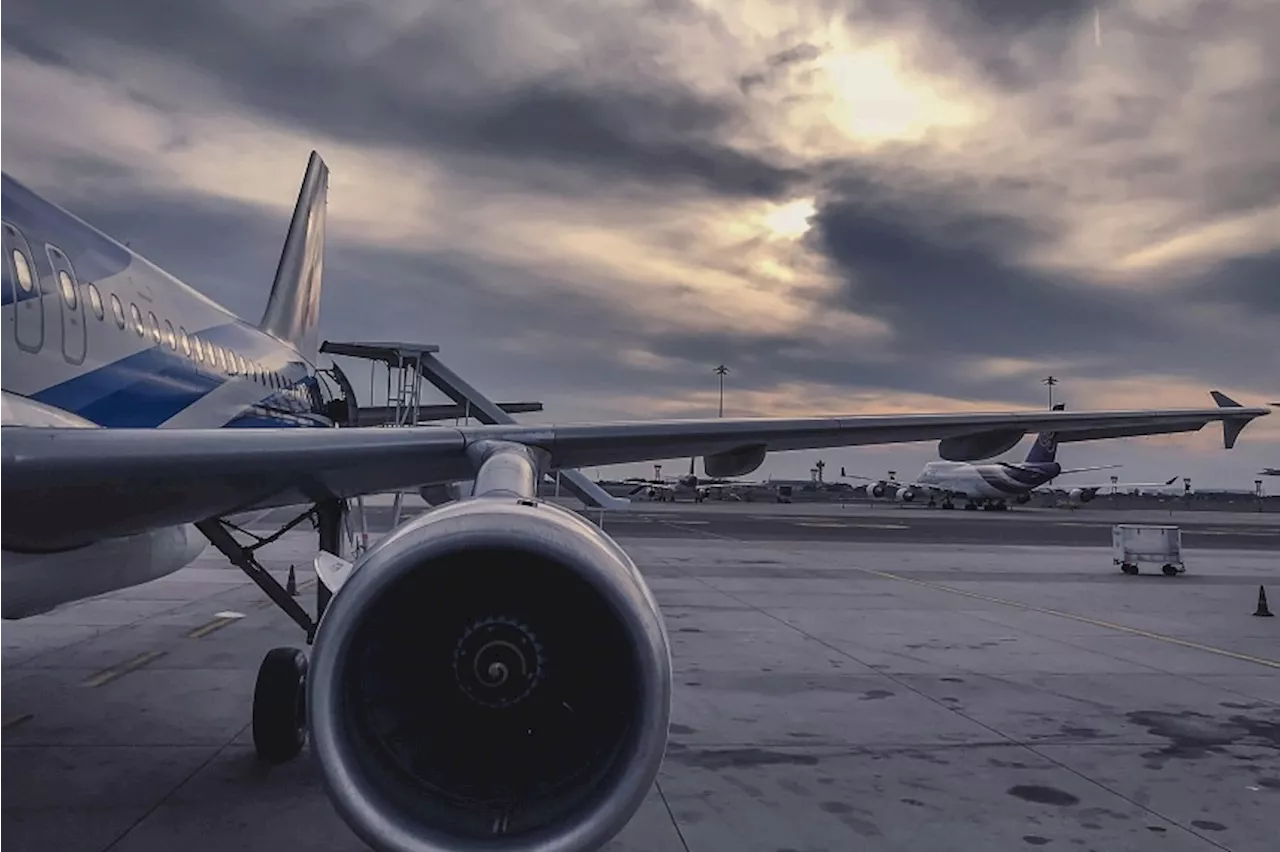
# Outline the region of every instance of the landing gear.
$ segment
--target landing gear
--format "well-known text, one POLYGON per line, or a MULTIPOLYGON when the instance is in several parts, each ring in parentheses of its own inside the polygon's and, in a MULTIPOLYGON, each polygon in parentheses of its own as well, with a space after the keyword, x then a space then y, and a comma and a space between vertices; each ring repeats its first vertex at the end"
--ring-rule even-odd
POLYGON ((970 501, 966 502, 963 508, 967 511, 976 511, 978 507, 976 503, 970 501))
POLYGON ((1139 569, 1136 564, 1122 563, 1120 567, 1125 574, 1131 575, 1135 575, 1139 573, 1139 569))
POLYGON ((1165 576, 1172 577, 1176 576, 1181 573, 1178 566, 1171 564, 1166 564, 1162 567, 1162 571, 1165 576))
MULTIPOLYGON (((313 520, 319 535, 319 549, 340 556, 355 549, 342 546, 351 536, 345 536, 347 513, 345 501, 325 501, 295 518, 274 534, 263 539, 222 519, 209 519, 196 525, 211 543, 260 587, 277 606, 305 631, 307 644, 311 644, 332 594, 322 583, 316 580, 316 612, 314 620, 299 603, 257 560, 255 554, 258 549, 278 539, 307 519, 313 520), (233 530, 256 539, 253 544, 243 545, 232 535, 233 530)), ((257 756, 264 761, 281 763, 298 756, 307 739, 305 694, 308 660, 304 650, 281 646, 270 651, 260 665, 254 691, 252 711, 252 731, 257 756)))
POLYGON ((307 739, 305 694, 308 661, 304 652, 297 648, 281 647, 268 652, 259 669, 253 697, 252 718, 252 734, 258 759, 274 763, 282 763, 296 757, 301 751, 307 739))

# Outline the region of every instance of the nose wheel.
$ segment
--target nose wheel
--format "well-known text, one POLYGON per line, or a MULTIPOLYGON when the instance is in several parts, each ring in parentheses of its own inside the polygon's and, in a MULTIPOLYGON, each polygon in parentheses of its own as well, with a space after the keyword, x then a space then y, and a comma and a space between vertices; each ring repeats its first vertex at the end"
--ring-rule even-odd
POLYGON ((283 647, 270 650, 260 665, 254 691, 252 714, 252 733, 257 756, 263 760, 274 763, 282 763, 296 757, 303 748, 307 738, 305 697, 308 661, 304 652, 296 648, 283 647))

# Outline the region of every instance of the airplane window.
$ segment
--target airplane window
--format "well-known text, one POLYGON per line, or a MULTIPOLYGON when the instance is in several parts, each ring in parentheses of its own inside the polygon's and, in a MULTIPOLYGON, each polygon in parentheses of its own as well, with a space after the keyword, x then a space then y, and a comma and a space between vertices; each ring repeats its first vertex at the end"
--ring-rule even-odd
POLYGON ((148 320, 152 337, 158 343, 162 340, 162 335, 158 319, 154 312, 148 312, 148 320))
POLYGON ((166 343, 172 351, 177 349, 177 341, 175 331, 170 321, 165 320, 164 338, 166 343))
POLYGON ((111 302, 113 315, 117 325, 120 329, 124 329, 126 324, 125 314, 123 306, 118 296, 112 294, 110 300, 111 302))
POLYGON ((215 345, 214 349, 218 365, 226 372, 230 372, 226 351, 220 347, 215 345))
POLYGON ((192 334, 190 338, 190 343, 192 347, 192 355, 198 363, 203 363, 204 359, 203 343, 196 334, 192 334))
POLYGON ((94 314, 98 320, 104 319, 105 313, 103 301, 99 291, 93 283, 89 283, 85 286, 89 296, 89 302, 94 314))
POLYGON ((16 249, 12 253, 12 258, 16 273, 16 277, 21 287, 24 292, 30 292, 34 286, 29 264, 25 255, 20 251, 16 249))
POLYGON ((216 347, 210 342, 206 340, 204 344, 206 356, 206 358, 211 368, 217 366, 217 360, 216 347))
POLYGON ((69 275, 64 271, 58 271, 58 280, 62 295, 67 307, 73 310, 76 308, 77 304, 76 288, 69 275))
POLYGON ((180 345, 184 355, 188 356, 192 356, 192 347, 185 328, 179 326, 178 331, 178 337, 180 345))
POLYGON ((145 336, 145 329, 143 319, 141 312, 135 303, 130 303, 130 312, 132 319, 133 328, 139 336, 145 336))
POLYGON ((244 362, 237 353, 231 353, 231 359, 233 372, 243 375, 245 373, 244 362))

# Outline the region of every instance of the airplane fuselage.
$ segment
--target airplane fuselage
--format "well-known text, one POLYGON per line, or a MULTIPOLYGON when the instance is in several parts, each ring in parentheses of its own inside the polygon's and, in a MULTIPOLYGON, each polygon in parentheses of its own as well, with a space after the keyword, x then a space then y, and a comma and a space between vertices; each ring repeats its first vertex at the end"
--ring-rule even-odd
MULTIPOLYGON (((3 179, 3 277, 1 299, 4 326, 0 356, 4 425, 44 425, 50 416, 88 427, 126 428, 321 427, 333 424, 319 412, 323 405, 314 365, 296 349, 244 321, 148 261, 5 175, 3 179)), ((17 552, 5 544, 3 563, 3 618, 25 617, 71 601, 164 576, 194 561, 207 542, 188 524, 105 541, 57 553, 17 552)))
POLYGON ((148 261, 5 175, 3 179, 3 335, 2 390, 57 407, 103 427, 180 428, 330 426, 321 414, 314 366, 292 347, 252 326, 148 261))
POLYGON ((1034 489, 1048 483, 1061 473, 1061 466, 1056 462, 1039 462, 972 464, 960 462, 934 461, 926 465, 917 479, 919 483, 934 486, 971 499, 988 499, 1001 500, 1028 494, 1034 489))

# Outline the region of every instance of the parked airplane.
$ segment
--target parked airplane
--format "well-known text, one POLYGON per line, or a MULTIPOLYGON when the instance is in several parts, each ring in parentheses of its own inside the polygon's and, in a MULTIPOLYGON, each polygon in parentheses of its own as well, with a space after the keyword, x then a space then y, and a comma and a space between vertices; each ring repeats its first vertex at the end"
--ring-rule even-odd
POLYGON ((696 502, 700 503, 711 497, 723 498, 727 495, 735 495, 738 489, 750 486, 765 485, 766 483, 736 479, 720 479, 698 478, 695 468, 696 458, 690 458, 689 474, 671 478, 656 479, 632 478, 626 481, 636 485, 627 496, 632 497, 643 494, 646 499, 661 502, 675 502, 680 496, 689 496, 696 502))
MULTIPOLYGON (((1108 483, 1104 485, 1074 485, 1068 488, 1048 489, 1049 485, 1057 476, 1116 468, 1120 465, 1111 465, 1064 469, 1056 460, 1058 439, 1054 432, 1045 432, 1038 435, 1023 463, 996 462, 984 464, 948 461, 928 462, 914 482, 904 483, 891 479, 879 479, 840 472, 843 477, 867 480, 866 492, 870 497, 912 502, 924 494, 931 506, 940 501, 942 509, 953 509, 955 498, 964 498, 964 509, 1006 510, 1010 501, 1028 503, 1033 492, 1041 490, 1059 490, 1073 503, 1089 503, 1101 489, 1109 487, 1124 490, 1167 487, 1177 480, 1176 476, 1162 483, 1108 483)), ((1065 406, 1059 403, 1052 410, 1061 411, 1065 406)))
POLYGON ((698 455, 713 477, 741 476, 758 468, 769 452, 938 439, 943 458, 974 461, 1005 451, 1026 433, 1054 429, 1063 440, 1193 431, 1220 420, 1228 449, 1249 420, 1269 412, 1218 398, 1218 408, 1087 412, 958 413, 521 426, 491 404, 485 425, 358 428, 359 417, 334 420, 316 367, 328 169, 312 153, 261 323, 251 325, 5 174, 3 200, 3 616, 12 619, 172 573, 195 558, 207 538, 304 629, 312 650, 274 648, 261 664, 253 699, 253 738, 260 758, 281 762, 297 755, 309 737, 334 807, 371 848, 393 852, 430 849, 595 850, 626 825, 652 787, 667 741, 673 677, 668 638, 657 604, 631 559, 603 531, 577 514, 536 499, 538 476, 547 471, 698 455), (223 519, 232 513, 303 504, 319 530, 315 617, 266 572, 223 519), (351 563, 343 561, 348 498, 459 481, 472 483, 465 494, 398 527, 351 563))

